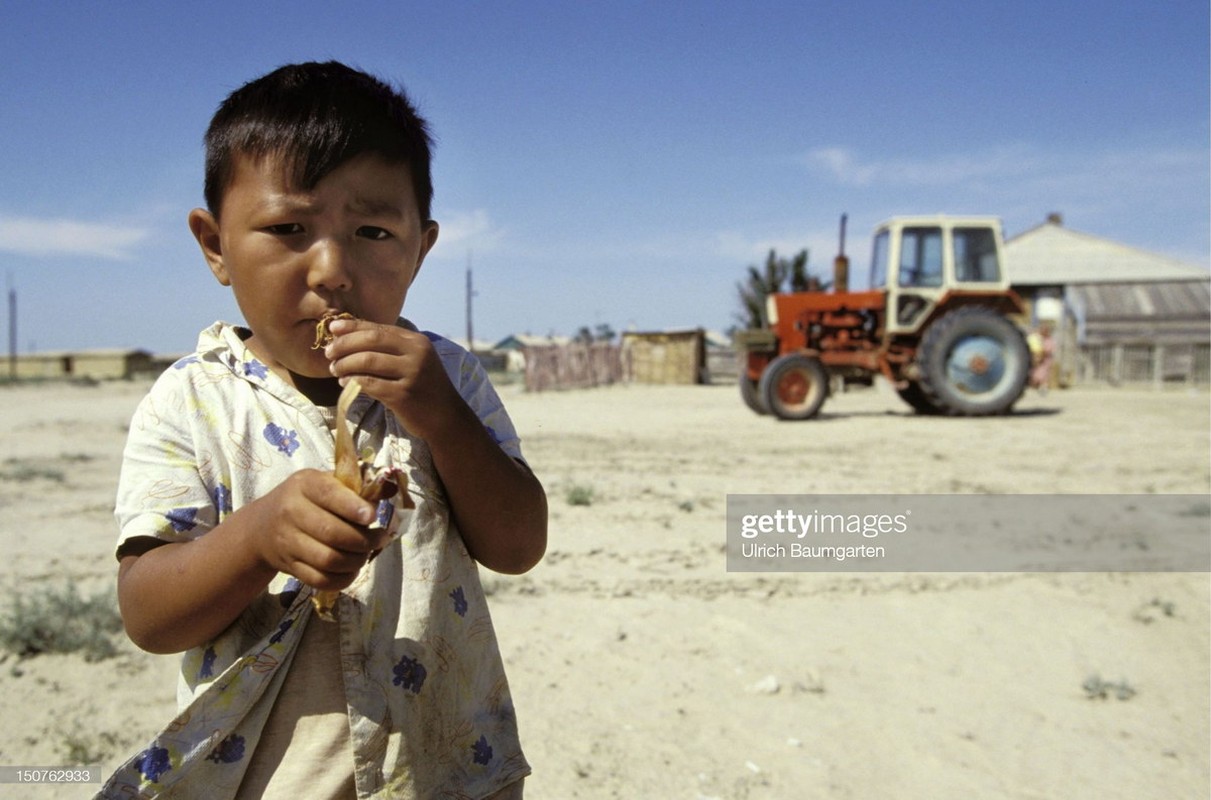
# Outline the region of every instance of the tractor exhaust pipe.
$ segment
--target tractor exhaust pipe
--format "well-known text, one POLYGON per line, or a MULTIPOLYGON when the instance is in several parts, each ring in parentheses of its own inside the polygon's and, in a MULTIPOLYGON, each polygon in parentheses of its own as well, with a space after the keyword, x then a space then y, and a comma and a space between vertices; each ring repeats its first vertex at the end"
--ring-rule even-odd
POLYGON ((848 288, 849 259, 845 255, 845 242, 847 218, 847 214, 842 214, 840 221, 840 239, 839 252, 834 261, 834 276, 833 289, 834 293, 847 292, 848 288))

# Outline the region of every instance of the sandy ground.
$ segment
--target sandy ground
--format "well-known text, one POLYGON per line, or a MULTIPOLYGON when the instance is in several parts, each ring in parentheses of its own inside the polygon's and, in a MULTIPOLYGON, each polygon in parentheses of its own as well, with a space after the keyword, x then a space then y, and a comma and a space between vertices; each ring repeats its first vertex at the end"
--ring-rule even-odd
MULTIPOLYGON (((502 390, 551 501, 551 544, 545 561, 525 577, 485 576, 534 775, 527 784, 529 798, 789 798, 1208 798, 1211 707, 1211 581, 1207 573, 746 574, 725 572, 724 515, 726 493, 1208 494, 1211 490, 1211 405, 1204 391, 1078 390, 1026 397, 1009 418, 958 420, 916 417, 885 387, 833 397, 815 422, 781 423, 749 413, 732 387, 627 387, 538 395, 502 390), (1131 696, 1091 699, 1082 685, 1092 676, 1132 687, 1131 696)), ((92 387, 55 385, 0 388, 0 589, 30 595, 72 581, 86 593, 113 590, 115 530, 110 511, 126 423, 146 385, 118 383, 92 387)), ((173 715, 176 658, 145 655, 123 641, 120 656, 92 664, 75 654, 0 660, 0 765, 54 765, 81 751, 112 769, 173 715)), ((0 785, 0 797, 79 797, 87 791, 0 785)))

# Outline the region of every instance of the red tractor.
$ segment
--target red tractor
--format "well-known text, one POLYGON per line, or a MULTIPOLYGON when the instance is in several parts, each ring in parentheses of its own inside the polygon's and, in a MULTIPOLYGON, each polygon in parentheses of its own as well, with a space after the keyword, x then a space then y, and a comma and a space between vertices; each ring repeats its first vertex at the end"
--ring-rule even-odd
POLYGON ((807 291, 769 295, 767 302, 767 327, 740 332, 736 342, 745 355, 740 380, 741 395, 752 410, 789 421, 815 417, 828 395, 831 379, 870 384, 876 375, 883 375, 918 413, 965 416, 1006 413, 1024 392, 1031 359, 1023 334, 1012 318, 1024 318, 1023 301, 1009 287, 1003 264, 1001 224, 995 217, 896 217, 875 228, 869 291, 847 292, 848 261, 844 255, 845 217, 841 229, 841 254, 836 259, 833 291, 807 291))

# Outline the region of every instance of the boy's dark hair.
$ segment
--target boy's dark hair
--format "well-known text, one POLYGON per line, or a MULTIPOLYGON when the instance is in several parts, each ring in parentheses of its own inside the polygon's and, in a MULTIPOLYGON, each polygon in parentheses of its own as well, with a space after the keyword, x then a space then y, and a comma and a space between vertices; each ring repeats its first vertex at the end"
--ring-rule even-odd
POLYGON ((430 164, 432 142, 427 125, 403 91, 341 63, 333 61, 322 63, 312 62, 283 66, 237 89, 218 107, 205 136, 206 158, 204 196, 209 210, 217 217, 238 156, 279 156, 300 187, 310 190, 331 171, 358 155, 372 153, 394 163, 405 163, 409 167, 422 221, 429 220, 433 193, 430 164))

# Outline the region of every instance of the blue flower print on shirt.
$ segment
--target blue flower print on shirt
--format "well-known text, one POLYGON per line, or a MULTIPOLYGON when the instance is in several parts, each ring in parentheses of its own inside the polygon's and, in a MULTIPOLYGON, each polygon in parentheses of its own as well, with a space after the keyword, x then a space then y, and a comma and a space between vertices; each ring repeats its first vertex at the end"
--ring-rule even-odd
POLYGON ((198 672, 198 680, 213 677, 213 669, 217 654, 213 646, 209 646, 204 652, 202 658, 202 662, 198 672))
POLYGON ((235 763, 243 758, 245 749, 245 738, 233 733, 221 741, 206 759, 218 763, 235 763))
POLYGON ((283 588, 282 592, 279 596, 279 602, 284 608, 288 608, 294 601, 302 587, 301 581, 297 578, 292 576, 287 581, 283 588))
POLYGON ((386 528, 392 520, 394 513, 394 505, 388 500, 382 500, 378 503, 376 521, 379 527, 386 528))
POLYGON ((169 511, 165 515, 175 532, 180 533, 189 531, 196 528, 198 508, 177 508, 169 511))
POLYGON ((245 376, 255 377, 263 380, 268 376, 268 371, 267 367, 256 359, 252 359, 244 363, 243 370, 245 376))
POLYGON ((501 444, 502 439, 499 435, 491 426, 485 425, 484 427, 486 431, 492 440, 497 444, 501 444))
POLYGON ((427 669, 417 660, 403 656, 400 661, 393 669, 394 676, 393 685, 399 686, 415 694, 419 694, 427 676, 427 669))
POLYGON ((472 746, 473 762, 480 765, 487 765, 491 761, 493 754, 493 750, 483 734, 472 746))
POLYGON ((212 492, 212 498, 216 508, 220 515, 230 513, 232 509, 231 490, 224 484, 220 483, 212 492))
POLYGON ((278 629, 269 640, 271 644, 276 644, 280 642, 286 633, 292 626, 294 622, 294 618, 290 618, 281 623, 278 629))
POLYGON ((449 595, 453 601, 455 613, 464 618, 468 609, 468 605, 463 588, 461 585, 449 593, 449 595))
POLYGON ((286 456, 291 457, 300 446, 297 431, 285 429, 271 422, 267 424, 263 432, 264 438, 286 456))
POLYGON ((153 746, 145 750, 136 757, 135 767, 144 777, 154 783, 159 781, 161 776, 172 769, 169 758, 169 753, 167 749, 153 746))

